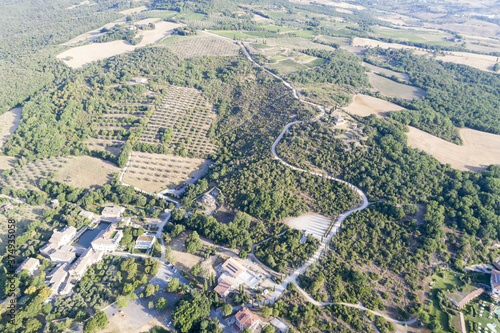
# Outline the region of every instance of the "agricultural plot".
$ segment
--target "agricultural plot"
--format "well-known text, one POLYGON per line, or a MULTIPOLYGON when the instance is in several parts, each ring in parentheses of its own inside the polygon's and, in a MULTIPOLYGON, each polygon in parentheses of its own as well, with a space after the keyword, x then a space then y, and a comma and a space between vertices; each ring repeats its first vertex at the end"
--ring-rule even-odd
POLYGON ((8 139, 15 131, 19 125, 21 118, 21 113, 22 109, 21 107, 17 107, 1 115, 0 116, 0 150, 8 139))
POLYGON ((161 107, 157 109, 150 119, 146 130, 140 139, 140 142, 158 145, 164 141, 169 149, 178 149, 180 154, 185 156, 189 153, 195 156, 201 156, 205 157, 216 150, 216 146, 210 142, 208 135, 208 131, 216 116, 212 106, 208 102, 199 91, 193 88, 170 86, 166 92, 161 107), (164 140, 164 133, 167 129, 172 131, 170 140, 164 140))
POLYGON ((419 88, 410 85, 399 83, 374 73, 368 73, 368 78, 370 83, 383 95, 389 97, 396 97, 408 100, 417 99, 425 97, 425 91, 419 88))
POLYGON ((0 176, 0 187, 9 187, 19 189, 36 189, 39 180, 47 177, 51 174, 59 170, 72 159, 69 157, 51 157, 49 158, 41 159, 25 165, 21 167, 12 169, 10 174, 0 176))
POLYGON ((8 219, 14 219, 16 222, 16 234, 18 235, 26 231, 27 227, 29 223, 35 220, 44 220, 43 211, 47 208, 44 206, 34 206, 26 204, 20 204, 22 205, 17 205, 12 209, 6 212, 2 212, 0 215, 0 255, 4 254, 5 252, 7 241, 7 227, 8 219))
POLYGON ((124 141, 119 140, 107 139, 90 138, 85 141, 89 150, 106 151, 110 153, 115 156, 119 156, 121 147, 124 143, 124 141))
POLYGON ((466 128, 457 129, 464 144, 460 146, 444 140, 413 127, 409 126, 408 139, 408 145, 426 152, 434 157, 443 164, 449 163, 453 168, 464 171, 473 171, 478 172, 483 170, 492 164, 500 164, 500 135, 497 135, 466 128))
MULTIPOLYGON (((157 22, 155 21, 159 19, 154 19, 156 28, 153 30, 147 30, 139 32, 138 35, 143 37, 141 42, 136 45, 133 45, 126 41, 120 40, 103 43, 93 43, 86 45, 75 47, 65 51, 56 56, 59 60, 60 59, 70 67, 75 68, 79 68, 94 61, 104 59, 137 49, 144 46, 155 43, 172 34, 175 28, 180 27, 180 24, 163 21, 157 22)), ((137 22, 137 24, 145 24, 150 23, 151 19, 137 22)))
POLYGON ((213 37, 197 37, 167 45, 168 48, 181 57, 186 58, 209 56, 235 56, 239 54, 241 48, 235 43, 224 39, 213 37))
POLYGON ((170 155, 147 153, 133 151, 131 155, 131 160, 129 166, 124 174, 123 181, 128 184, 138 187, 148 192, 158 193, 165 189, 174 187, 187 181, 196 174, 198 170, 202 169, 204 165, 207 161, 203 159, 191 158, 170 155))
POLYGON ((368 69, 372 72, 378 74, 382 74, 388 77, 395 77, 400 80, 403 81, 408 82, 409 78, 408 74, 394 71, 392 70, 377 66, 364 62, 362 62, 362 66, 368 69))
POLYGON ((75 156, 54 174, 54 180, 59 181, 78 188, 88 188, 100 186, 110 182, 114 173, 118 173, 122 170, 109 162, 96 158, 88 156, 75 156))
POLYGON ((404 109, 397 105, 384 100, 369 96, 360 94, 357 94, 354 98, 351 104, 344 108, 347 113, 364 117, 373 114, 375 114, 380 117, 385 117, 388 112, 395 111, 399 111, 404 109))

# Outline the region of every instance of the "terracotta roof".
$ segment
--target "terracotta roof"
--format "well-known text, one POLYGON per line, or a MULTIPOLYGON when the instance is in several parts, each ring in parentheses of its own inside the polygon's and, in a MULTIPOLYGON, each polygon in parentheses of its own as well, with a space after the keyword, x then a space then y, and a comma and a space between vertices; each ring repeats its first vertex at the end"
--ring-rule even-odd
POLYGON ((464 306, 473 299, 477 297, 482 294, 485 290, 482 288, 480 288, 473 291, 467 295, 458 303, 458 307, 461 308, 464 306))
POLYGON ((243 309, 238 312, 235 316, 239 323, 244 327, 248 328, 252 327, 255 323, 260 321, 260 318, 255 314, 249 309, 249 308, 245 307, 243 309))

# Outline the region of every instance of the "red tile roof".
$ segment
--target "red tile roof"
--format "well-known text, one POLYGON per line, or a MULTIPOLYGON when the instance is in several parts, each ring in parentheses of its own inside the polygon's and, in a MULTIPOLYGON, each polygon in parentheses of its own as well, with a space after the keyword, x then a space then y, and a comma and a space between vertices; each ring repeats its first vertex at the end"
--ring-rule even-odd
POLYGON ((249 328, 253 325, 260 320, 260 318, 252 312, 249 308, 245 307, 243 309, 238 312, 235 316, 239 323, 244 327, 249 328))

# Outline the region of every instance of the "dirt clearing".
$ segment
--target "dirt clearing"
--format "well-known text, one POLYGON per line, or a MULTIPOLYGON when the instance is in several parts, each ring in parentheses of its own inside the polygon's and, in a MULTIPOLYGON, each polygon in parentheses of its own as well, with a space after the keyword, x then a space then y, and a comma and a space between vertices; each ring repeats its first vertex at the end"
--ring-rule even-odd
MULTIPOLYGON (((164 38, 172 34, 173 30, 182 25, 174 23, 161 21, 159 22, 155 22, 155 29, 142 31, 137 34, 137 36, 143 36, 142 41, 136 45, 133 45, 126 41, 120 40, 103 43, 94 43, 82 46, 75 47, 65 51, 56 57, 60 59, 70 67, 75 68, 79 68, 95 60, 101 60, 127 52, 129 52, 141 47, 158 42, 164 38)), ((151 19, 136 22, 136 24, 147 24, 151 22, 151 19)), ((153 19, 153 21, 157 21, 159 19, 153 19)))
POLYGON ((344 109, 348 112, 348 113, 364 117, 375 113, 378 117, 385 117, 388 112, 395 111, 400 111, 404 109, 402 107, 390 102, 377 98, 365 95, 359 94, 354 97, 354 98, 352 103, 344 109))
POLYGON ((448 163, 454 168, 459 170, 479 172, 485 169, 492 164, 500 164, 500 135, 497 135, 466 128, 458 129, 460 135, 463 141, 463 146, 456 145, 413 127, 409 126, 410 131, 407 133, 408 139, 408 146, 422 150, 430 154, 443 164, 448 163))
POLYGON ((120 173, 120 168, 106 161, 97 158, 86 156, 77 156, 71 158, 71 160, 60 169, 55 175, 54 180, 66 183, 78 188, 87 188, 101 186, 111 181, 113 173, 120 173))
POLYGON ((332 219, 321 215, 313 214, 307 214, 299 217, 284 221, 289 227, 300 230, 312 235, 316 238, 321 241, 324 235, 331 223, 332 219))
POLYGON ((16 130, 19 125, 21 118, 21 113, 22 109, 21 107, 17 107, 1 115, 0 116, 0 150, 8 139, 16 130))

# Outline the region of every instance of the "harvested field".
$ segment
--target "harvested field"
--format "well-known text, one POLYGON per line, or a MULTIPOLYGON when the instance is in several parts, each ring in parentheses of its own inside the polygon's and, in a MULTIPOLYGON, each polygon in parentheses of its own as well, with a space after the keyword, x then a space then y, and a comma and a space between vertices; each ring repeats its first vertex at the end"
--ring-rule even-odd
POLYGON ((39 179, 46 178, 51 174, 61 169, 64 165, 70 161, 71 157, 51 157, 49 158, 41 159, 27 164, 21 167, 12 169, 11 174, 6 176, 0 176, 0 187, 9 187, 19 189, 36 189, 39 179))
POLYGON ((119 173, 121 169, 109 162, 96 158, 88 156, 75 156, 58 171, 55 173, 54 180, 59 181, 78 188, 88 188, 101 186, 111 181, 113 173, 119 173))
MULTIPOLYGON (((436 60, 466 65, 488 72, 493 72, 493 67, 497 61, 497 57, 493 56, 462 52, 444 51, 436 54, 436 60)), ((432 53, 428 51, 424 51, 415 47, 394 43, 387 43, 365 38, 354 38, 352 45, 372 48, 377 46, 385 49, 389 48, 398 49, 410 49, 419 50, 415 53, 421 55, 430 57, 432 53)))
POLYGON ((0 116, 0 150, 8 139, 16 130, 19 125, 21 118, 21 113, 22 109, 21 107, 17 107, 1 115, 0 116))
POLYGON ((340 8, 350 9, 361 10, 365 9, 365 7, 359 5, 355 5, 343 2, 338 2, 331 0, 291 0, 292 3, 307 4, 316 3, 324 5, 329 5, 340 8))
POLYGON ((462 146, 456 145, 413 127, 409 126, 410 131, 407 133, 409 146, 415 148, 425 151, 434 157, 443 164, 448 163, 454 168, 459 170, 479 172, 485 169, 492 164, 500 164, 500 135, 497 135, 466 128, 457 129, 463 142, 462 146))
POLYGON ((362 66, 366 67, 367 68, 372 72, 378 74, 382 74, 386 76, 391 77, 393 76, 403 81, 409 82, 409 78, 408 74, 399 72, 393 71, 392 70, 377 66, 364 62, 362 62, 362 66))
POLYGON ((88 40, 92 40, 97 38, 102 35, 101 31, 104 27, 105 28, 109 29, 118 24, 119 25, 126 23, 126 19, 125 18, 121 18, 119 19, 104 25, 101 27, 97 29, 92 30, 86 33, 80 35, 66 42, 61 44, 61 45, 72 46, 77 45, 82 42, 88 40))
POLYGON ((477 54, 464 52, 445 52, 444 51, 445 55, 439 54, 436 56, 436 60, 461 64, 476 68, 482 70, 482 71, 493 72, 493 67, 497 62, 497 57, 488 55, 477 54))
POLYGON ((350 105, 345 108, 345 111, 352 114, 364 117, 373 114, 375 114, 380 117, 385 117, 388 112, 395 111, 399 111, 404 109, 402 107, 390 102, 377 98, 365 95, 359 94, 354 97, 353 101, 350 105))
POLYGON ((383 95, 389 97, 396 97, 408 100, 425 97, 425 91, 419 88, 410 85, 399 83, 374 73, 368 73, 369 82, 383 95))
POLYGON ((312 235, 316 238, 321 241, 324 235, 331 223, 332 219, 321 215, 313 214, 307 214, 299 217, 290 219, 283 222, 291 228, 297 229, 305 232, 312 235))
POLYGON ((170 148, 182 149, 195 156, 200 156, 205 157, 216 150, 216 146, 211 143, 208 137, 208 131, 216 116, 212 106, 208 102, 199 91, 193 88, 189 88, 174 86, 170 86, 166 91, 161 107, 156 110, 150 120, 146 130, 139 140, 142 142, 152 144, 161 144, 162 130, 170 128, 173 132, 171 138, 168 144, 170 148))
POLYGON ((239 54, 240 48, 236 43, 224 39, 213 37, 199 37, 197 38, 192 38, 182 41, 167 45, 167 47, 180 56, 184 58, 188 58, 208 56, 234 56, 239 54))
POLYGON ((167 188, 172 188, 187 181, 196 174, 198 170, 202 169, 206 160, 169 155, 137 152, 133 151, 130 163, 124 175, 123 180, 126 183, 140 188, 148 192, 160 192, 167 188))
POLYGON ((139 32, 137 36, 143 36, 142 41, 136 45, 133 45, 126 41, 122 40, 114 41, 103 43, 94 43, 87 45, 75 47, 65 51, 56 56, 70 67, 75 68, 79 68, 95 60, 101 60, 127 52, 133 51, 137 48, 143 47, 147 45, 155 43, 172 34, 173 30, 181 25, 179 24, 164 21, 156 22, 158 19, 148 19, 136 22, 138 24, 147 24, 154 20, 156 26, 154 30, 147 30, 139 32))

